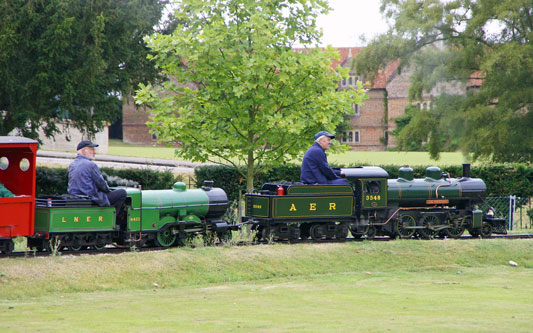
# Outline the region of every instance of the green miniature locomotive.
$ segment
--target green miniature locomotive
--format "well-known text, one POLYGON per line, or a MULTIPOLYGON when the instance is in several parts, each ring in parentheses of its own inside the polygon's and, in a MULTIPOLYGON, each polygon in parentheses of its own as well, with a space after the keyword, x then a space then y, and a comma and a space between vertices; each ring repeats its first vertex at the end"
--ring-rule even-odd
POLYGON ((305 239, 310 237, 316 240, 326 238, 345 239, 349 230, 356 239, 364 236, 371 238, 377 235, 407 238, 416 236, 430 238, 440 235, 455 238, 461 236, 466 228, 474 236, 490 236, 493 232, 506 233, 504 220, 485 213, 478 209, 478 205, 483 202, 486 194, 486 185, 481 179, 469 177, 469 165, 465 165, 462 178, 450 178, 437 167, 431 167, 426 170, 426 177, 422 179, 414 179, 412 169, 408 167, 400 168, 398 179, 388 179, 388 172, 378 167, 346 168, 342 170, 351 185, 311 185, 266 183, 258 193, 250 193, 246 195, 246 210, 243 221, 252 224, 259 238, 268 238, 305 239))
POLYGON ((212 232, 220 238, 226 240, 231 237, 231 230, 237 230, 239 225, 231 225, 221 219, 227 208, 228 202, 226 194, 222 189, 212 187, 212 182, 206 182, 201 189, 187 189, 184 183, 178 182, 170 190, 154 190, 142 191, 137 188, 126 188, 127 196, 124 211, 117 217, 114 207, 99 207, 88 198, 68 195, 54 196, 42 196, 36 199, 35 235, 28 239, 28 246, 43 250, 49 250, 55 243, 62 248, 66 247, 75 251, 89 247, 100 249, 109 244, 115 244, 121 246, 141 246, 149 244, 165 247, 182 244, 183 240, 190 236, 200 233, 212 232))

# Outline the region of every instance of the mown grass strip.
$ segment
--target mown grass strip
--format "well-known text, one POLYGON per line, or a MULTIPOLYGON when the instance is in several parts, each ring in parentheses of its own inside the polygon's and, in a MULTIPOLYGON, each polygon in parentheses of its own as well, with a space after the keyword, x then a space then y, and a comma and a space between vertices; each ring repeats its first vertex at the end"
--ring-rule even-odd
POLYGON ((5 299, 39 296, 50 294, 103 291, 142 290, 152 289, 154 283, 171 288, 229 282, 257 281, 278 278, 315 276, 313 275, 365 272, 454 272, 464 267, 487 267, 496 269, 508 265, 509 260, 517 261, 519 270, 533 268, 533 240, 470 240, 402 241, 386 242, 365 242, 334 244, 290 245, 267 245, 244 247, 227 247, 179 248, 157 252, 126 253, 118 255, 72 256, 6 259, 0 260, 0 298, 5 299))

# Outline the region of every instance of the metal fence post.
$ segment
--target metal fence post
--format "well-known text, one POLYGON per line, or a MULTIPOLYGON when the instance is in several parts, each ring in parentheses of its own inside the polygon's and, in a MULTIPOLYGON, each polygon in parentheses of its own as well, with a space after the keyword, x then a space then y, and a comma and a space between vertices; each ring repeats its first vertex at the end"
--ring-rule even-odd
POLYGON ((513 218, 514 212, 513 207, 515 206, 515 202, 516 196, 509 196, 508 209, 508 230, 513 230, 513 218))

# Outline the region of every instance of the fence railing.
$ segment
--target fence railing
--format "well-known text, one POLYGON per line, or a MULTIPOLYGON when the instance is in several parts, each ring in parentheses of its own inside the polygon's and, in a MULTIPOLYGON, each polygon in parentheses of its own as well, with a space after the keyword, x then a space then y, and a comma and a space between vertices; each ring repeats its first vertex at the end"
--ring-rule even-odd
POLYGON ((533 226, 533 222, 526 212, 532 208, 532 198, 523 198, 515 196, 506 196, 504 197, 487 197, 484 204, 482 204, 480 208, 485 211, 490 207, 494 209, 497 216, 507 219, 507 230, 524 229, 531 229, 533 226))

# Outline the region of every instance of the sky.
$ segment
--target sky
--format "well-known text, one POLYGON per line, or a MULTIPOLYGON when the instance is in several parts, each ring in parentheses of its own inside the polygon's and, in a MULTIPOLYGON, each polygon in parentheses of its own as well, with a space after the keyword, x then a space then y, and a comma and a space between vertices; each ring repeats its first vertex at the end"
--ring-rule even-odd
POLYGON ((332 9, 328 15, 322 15, 318 17, 317 24, 323 31, 322 46, 344 47, 365 46, 360 40, 360 36, 363 35, 369 40, 378 34, 386 32, 388 27, 385 20, 381 15, 379 9, 381 0, 329 0, 329 5, 332 9))

